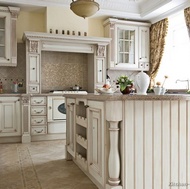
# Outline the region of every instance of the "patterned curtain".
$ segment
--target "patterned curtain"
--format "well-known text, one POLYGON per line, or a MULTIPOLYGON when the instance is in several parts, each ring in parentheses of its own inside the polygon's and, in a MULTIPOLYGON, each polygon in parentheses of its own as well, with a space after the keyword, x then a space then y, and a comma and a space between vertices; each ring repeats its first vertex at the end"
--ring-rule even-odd
POLYGON ((163 55, 165 43, 165 38, 167 34, 168 28, 168 20, 167 18, 165 19, 160 21, 152 25, 150 29, 150 70, 148 71, 148 75, 149 75, 151 80, 150 84, 150 88, 152 88, 155 84, 155 78, 159 69, 161 60, 163 55))
POLYGON ((190 7, 186 8, 184 11, 184 15, 187 27, 189 36, 190 38, 190 7))

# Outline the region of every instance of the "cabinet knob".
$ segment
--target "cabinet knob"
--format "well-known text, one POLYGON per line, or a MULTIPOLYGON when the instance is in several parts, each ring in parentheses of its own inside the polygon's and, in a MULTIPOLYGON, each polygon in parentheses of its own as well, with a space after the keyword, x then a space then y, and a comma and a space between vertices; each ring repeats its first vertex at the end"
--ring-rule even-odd
POLYGON ((75 103, 70 103, 71 105, 75 105, 75 103))
POLYGON ((90 106, 86 105, 83 107, 87 108, 90 106))
POLYGON ((99 70, 99 72, 102 72, 102 70, 99 70))
POLYGON ((49 110, 53 109, 51 108, 53 107, 49 106, 49 110))
POLYGON ((35 70, 35 68, 32 68, 32 70, 35 70))
POLYGON ((11 59, 6 59, 9 61, 11 59))

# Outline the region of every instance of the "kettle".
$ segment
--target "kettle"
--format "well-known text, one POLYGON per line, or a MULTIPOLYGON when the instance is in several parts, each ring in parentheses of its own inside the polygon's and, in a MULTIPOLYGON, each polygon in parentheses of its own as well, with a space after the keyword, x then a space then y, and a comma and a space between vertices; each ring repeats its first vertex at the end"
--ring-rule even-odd
POLYGON ((135 80, 134 84, 136 89, 137 94, 145 95, 147 94, 146 92, 148 88, 150 82, 150 78, 147 74, 142 71, 135 76, 135 80))

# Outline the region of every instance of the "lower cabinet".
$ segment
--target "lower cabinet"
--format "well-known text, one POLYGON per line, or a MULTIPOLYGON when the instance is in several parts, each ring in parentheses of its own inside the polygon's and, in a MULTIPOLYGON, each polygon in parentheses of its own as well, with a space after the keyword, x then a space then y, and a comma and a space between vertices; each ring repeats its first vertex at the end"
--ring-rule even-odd
POLYGON ((105 130, 104 123, 105 119, 104 114, 104 103, 95 101, 89 101, 85 99, 75 99, 67 98, 67 152, 71 155, 73 159, 84 172, 92 178, 93 182, 95 182, 100 188, 104 188, 105 184, 105 168, 104 164, 105 160, 105 149, 103 144, 105 144, 104 140, 105 140, 105 130))
POLYGON ((75 151, 76 147, 74 146, 76 146, 75 141, 75 99, 67 99, 66 104, 67 110, 66 117, 67 115, 66 120, 66 128, 67 132, 66 134, 67 136, 66 135, 67 141, 67 150, 74 158, 75 156, 75 151))
POLYGON ((21 134, 21 108, 20 97, 0 97, 0 137, 3 136, 20 136, 21 134))
POLYGON ((30 111, 31 115, 31 135, 42 135, 47 134, 47 120, 46 101, 46 97, 44 96, 34 96, 36 97, 31 97, 31 106, 30 111))
POLYGON ((104 103, 102 102, 92 101, 88 101, 88 112, 87 116, 88 122, 88 157, 87 155, 88 163, 88 170, 89 172, 96 180, 98 182, 103 186, 105 182, 104 181, 104 166, 105 150, 103 145, 104 143, 104 135, 105 137, 104 130, 104 119, 104 103))

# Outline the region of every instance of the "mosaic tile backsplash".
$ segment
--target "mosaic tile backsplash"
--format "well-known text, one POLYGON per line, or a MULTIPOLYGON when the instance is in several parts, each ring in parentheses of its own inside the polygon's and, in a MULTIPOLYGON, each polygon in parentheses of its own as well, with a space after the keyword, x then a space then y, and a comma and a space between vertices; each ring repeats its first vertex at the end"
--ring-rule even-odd
POLYGON ((78 53, 56 52, 48 52, 44 51, 46 52, 42 52, 41 63, 42 68, 41 72, 42 90, 44 92, 48 92, 51 90, 70 90, 71 87, 75 85, 81 86, 83 90, 87 90, 88 82, 88 54, 78 53))
POLYGON ((12 88, 13 82, 17 81, 18 82, 20 83, 19 88, 18 87, 19 92, 25 92, 26 90, 26 55, 25 44, 23 43, 18 43, 17 46, 17 66, 15 67, 10 67, 0 66, 0 79, 3 84, 3 91, 6 92, 12 92, 12 88))

